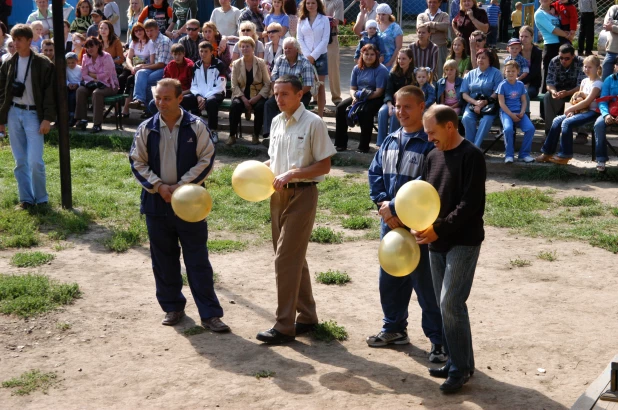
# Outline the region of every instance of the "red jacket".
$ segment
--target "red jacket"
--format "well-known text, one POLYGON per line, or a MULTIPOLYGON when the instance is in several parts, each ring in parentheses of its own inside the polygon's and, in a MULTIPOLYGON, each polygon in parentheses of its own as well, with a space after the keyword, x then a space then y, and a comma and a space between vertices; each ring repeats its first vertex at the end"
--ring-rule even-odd
POLYGON ((185 57, 184 59, 185 63, 183 65, 179 65, 173 60, 167 64, 164 70, 163 78, 171 78, 178 79, 181 83, 183 91, 190 90, 191 84, 193 77, 193 71, 194 63, 189 59, 185 57))
POLYGON ((571 3, 564 4, 559 1, 555 1, 552 5, 555 9, 558 17, 559 17, 561 25, 564 27, 569 26, 569 31, 573 31, 577 30, 578 18, 578 12, 575 6, 571 3))

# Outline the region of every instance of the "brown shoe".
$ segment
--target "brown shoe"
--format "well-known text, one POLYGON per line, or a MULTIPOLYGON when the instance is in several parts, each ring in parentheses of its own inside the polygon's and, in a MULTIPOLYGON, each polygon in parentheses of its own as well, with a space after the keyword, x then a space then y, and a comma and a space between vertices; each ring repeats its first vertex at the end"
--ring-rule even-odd
POLYGON ((226 145, 230 146, 235 144, 236 142, 236 136, 230 135, 227 141, 226 140, 226 145))
POLYGON ((567 165, 570 160, 570 158, 564 158, 556 156, 554 156, 550 158, 549 161, 555 164, 563 165, 567 165))
POLYGON ((179 323, 181 320, 185 315, 184 309, 183 311, 173 312, 167 312, 161 324, 164 325, 169 326, 173 326, 179 323))
POLYGON ((537 162, 544 163, 552 162, 549 160, 551 159, 551 155, 543 154, 540 155, 535 158, 536 163, 537 162))
POLYGON ((208 319, 202 319, 201 323, 203 327, 211 330, 215 332, 225 332, 230 331, 230 327, 223 322, 220 318, 216 317, 212 317, 208 319))

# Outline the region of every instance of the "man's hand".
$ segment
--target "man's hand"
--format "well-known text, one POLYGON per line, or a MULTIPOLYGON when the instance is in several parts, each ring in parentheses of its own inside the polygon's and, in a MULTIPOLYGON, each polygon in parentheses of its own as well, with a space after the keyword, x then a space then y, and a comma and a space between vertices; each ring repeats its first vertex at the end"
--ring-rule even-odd
MULTIPOLYGON (((604 118, 606 126, 607 125, 612 125, 616 123, 616 119, 610 115, 608 115, 604 118)), ((3 133, 4 131, 4 126, 0 126, 1 127, 0 129, 3 133)))
POLYGON ((308 56, 310 57, 307 57, 307 60, 313 65, 315 64, 315 60, 312 56, 308 56))
POLYGON ((50 132, 50 121, 46 120, 43 120, 40 125, 39 133, 44 135, 50 132))
POLYGON ((434 232, 433 224, 430 227, 423 231, 417 231, 411 230, 411 233, 415 236, 417 244, 421 245, 430 243, 434 242, 438 239, 438 235, 434 232))
POLYGON ((384 221, 389 227, 390 229, 394 229, 405 226, 397 216, 394 216, 389 219, 384 221))
POLYGON ((294 170, 290 170, 280 175, 276 176, 273 182, 273 186, 276 191, 281 191, 284 187, 290 180, 294 178, 294 170))
POLYGON ((197 96, 198 106, 199 110, 202 111, 205 109, 206 100, 202 97, 201 96, 197 96))
POLYGON ((390 201, 384 201, 380 204, 380 208, 378 212, 379 214, 385 222, 394 217, 389 207, 390 201))
POLYGON ((509 115, 510 117, 513 121, 513 122, 517 123, 522 119, 517 115, 512 113, 509 115))
POLYGON ((610 21, 609 21, 603 25, 604 30, 608 31, 612 31, 613 23, 610 21))
POLYGON ((163 184, 159 186, 158 192, 164 200, 166 203, 170 203, 173 191, 171 186, 166 184, 163 184))

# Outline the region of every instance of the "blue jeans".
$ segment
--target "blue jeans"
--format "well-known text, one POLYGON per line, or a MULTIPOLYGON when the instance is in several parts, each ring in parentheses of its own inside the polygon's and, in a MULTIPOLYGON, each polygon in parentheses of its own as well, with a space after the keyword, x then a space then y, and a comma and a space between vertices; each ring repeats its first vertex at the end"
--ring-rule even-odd
POLYGON ((540 151, 547 155, 553 155, 556 151, 558 141, 560 141, 560 150, 557 156, 563 158, 573 158, 573 129, 594 121, 599 114, 597 112, 589 110, 584 113, 574 115, 567 118, 565 114, 555 117, 552 124, 546 139, 540 151))
POLYGON ((606 140, 606 126, 605 121, 603 116, 599 116, 596 120, 594 124, 594 129, 596 141, 595 154, 598 162, 607 162, 608 160, 606 140))
POLYGON ((519 151, 519 160, 529 156, 532 143, 535 131, 535 128, 526 114, 520 121, 516 123, 513 122, 512 118, 507 115, 501 110, 500 113, 500 118, 503 125, 505 145, 506 157, 514 157, 514 136, 515 128, 519 127, 524 134, 524 138, 519 151))
MULTIPOLYGON (((443 344, 442 331, 442 319, 435 295, 432 278, 427 244, 420 246, 421 256, 418 267, 409 275, 402 277, 395 277, 386 273, 381 267, 379 274, 379 289, 382 308, 384 315, 382 331, 389 333, 398 333, 407 330, 408 309, 413 289, 417 292, 417 299, 422 311, 422 328, 426 337, 434 344, 443 344)), ((391 230, 386 223, 381 222, 381 239, 391 230)))
POLYGON ((430 261, 434 290, 439 301, 443 323, 445 349, 449 357, 446 365, 449 370, 449 377, 462 377, 475 367, 470 324, 466 302, 469 296, 480 251, 480 246, 455 246, 446 252, 429 252, 430 261))
POLYGON ((11 148, 15 163, 14 174, 18 187, 19 201, 34 204, 48 202, 48 195, 46 189, 46 178, 45 165, 43 159, 44 137, 39 131, 40 122, 36 111, 25 110, 15 107, 10 107, 8 114, 8 131, 11 148))
POLYGON ((155 85, 159 80, 163 78, 163 69, 154 70, 144 69, 138 71, 135 75, 135 82, 133 96, 133 100, 138 100, 145 104, 147 104, 153 98, 152 96, 151 87, 155 85))
POLYGON ((465 131, 465 138, 473 142, 476 146, 480 148, 484 138, 488 134, 491 127, 496 116, 485 115, 481 116, 473 112, 468 105, 465 110, 462 120, 465 131), (477 121, 480 119, 477 129, 477 121))
POLYGON ((194 223, 185 222, 174 214, 170 207, 167 216, 156 217, 146 215, 146 221, 150 243, 150 247, 153 271, 156 285, 156 297, 163 311, 168 312, 185 310, 186 299, 182 292, 183 287, 180 262, 181 247, 190 289, 202 320, 214 317, 223 317, 223 312, 214 289, 213 270, 208 257, 207 241, 208 237, 207 224, 206 220, 194 223))
POLYGON ((618 61, 618 53, 615 53, 607 52, 602 65, 602 79, 603 81, 614 72, 614 66, 617 59, 618 61))
POLYGON ((388 110, 388 104, 383 104, 378 113, 378 127, 377 140, 376 145, 380 147, 387 135, 397 130, 400 126, 399 122, 395 114, 389 117, 388 110), (390 119, 390 125, 388 124, 390 119))

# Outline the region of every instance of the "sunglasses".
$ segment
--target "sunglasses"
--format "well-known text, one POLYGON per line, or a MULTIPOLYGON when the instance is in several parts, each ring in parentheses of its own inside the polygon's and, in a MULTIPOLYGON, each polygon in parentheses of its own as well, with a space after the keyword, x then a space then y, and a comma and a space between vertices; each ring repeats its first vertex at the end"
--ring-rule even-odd
POLYGON ((480 43, 486 40, 482 38, 475 38, 475 42, 480 43))
POLYGON ((241 32, 250 32, 253 30, 249 29, 241 29, 241 32))
POLYGON ((187 27, 186 30, 189 31, 195 31, 199 30, 199 28, 187 27))
POLYGON ((279 33, 279 30, 271 30, 266 32, 268 33, 266 34, 272 34, 279 33))

